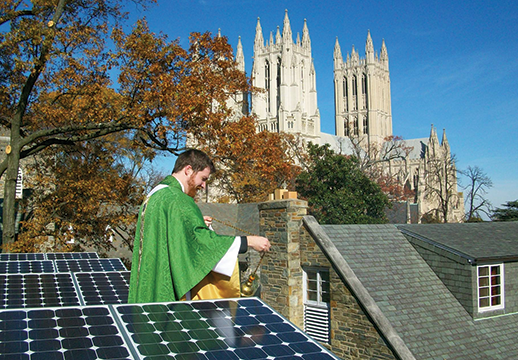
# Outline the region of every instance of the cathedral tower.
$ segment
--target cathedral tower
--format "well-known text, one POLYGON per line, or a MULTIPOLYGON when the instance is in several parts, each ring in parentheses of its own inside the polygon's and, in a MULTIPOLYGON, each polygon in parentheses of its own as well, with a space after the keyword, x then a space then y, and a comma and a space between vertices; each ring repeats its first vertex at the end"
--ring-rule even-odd
POLYGON ((390 83, 387 51, 384 40, 379 55, 375 53, 370 33, 368 32, 365 50, 366 58, 360 58, 358 52, 353 48, 351 54, 348 54, 344 63, 338 39, 336 39, 334 54, 334 82, 336 135, 367 140, 367 146, 376 143, 381 144, 387 136, 392 136, 392 125, 390 83))
POLYGON ((319 143, 320 133, 320 116, 317 104, 316 82, 315 73, 311 51, 311 43, 306 20, 304 23, 301 40, 298 33, 294 43, 287 11, 286 9, 283 26, 282 34, 278 26, 274 39, 273 32, 265 45, 259 18, 257 22, 254 46, 254 60, 252 72, 254 87, 263 88, 264 92, 252 95, 252 112, 256 114, 258 119, 258 131, 264 131, 298 133, 305 139, 314 143, 319 143))

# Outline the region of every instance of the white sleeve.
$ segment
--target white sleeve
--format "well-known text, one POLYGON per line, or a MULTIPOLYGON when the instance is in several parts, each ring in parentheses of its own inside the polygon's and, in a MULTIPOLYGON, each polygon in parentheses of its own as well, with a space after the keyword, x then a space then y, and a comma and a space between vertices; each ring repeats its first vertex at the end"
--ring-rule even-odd
POLYGON ((239 251, 241 244, 241 236, 236 236, 235 240, 227 252, 214 267, 212 271, 225 275, 230 277, 232 274, 235 267, 237 256, 238 258, 239 251))

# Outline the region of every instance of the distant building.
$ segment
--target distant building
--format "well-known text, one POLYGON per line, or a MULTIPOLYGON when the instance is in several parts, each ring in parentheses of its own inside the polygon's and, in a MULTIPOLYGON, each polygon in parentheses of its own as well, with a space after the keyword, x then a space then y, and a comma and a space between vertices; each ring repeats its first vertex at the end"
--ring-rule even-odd
MULTIPOLYGON (((354 47, 344 60, 337 38, 334 50, 334 94, 336 135, 322 133, 320 129, 321 118, 317 100, 316 75, 311 49, 311 43, 307 21, 303 26, 301 38, 298 33, 294 42, 289 18, 286 10, 281 31, 280 27, 265 40, 259 18, 256 25, 252 73, 253 85, 265 91, 251 96, 251 111, 258 117, 257 130, 297 134, 303 141, 330 145, 335 152, 349 155, 358 153, 357 147, 361 147, 365 156, 386 159, 380 165, 384 173, 396 178, 400 185, 415 191, 416 216, 406 215, 408 221, 419 222, 425 217, 425 221, 443 221, 446 208, 448 222, 462 222, 464 217, 463 195, 457 191, 457 181, 455 166, 445 132, 440 143, 433 125, 428 138, 396 141, 396 146, 407 151, 396 155, 394 150, 385 152, 387 141, 393 138, 392 125, 391 96, 388 52, 384 40, 379 53, 375 52, 370 32, 368 32, 365 50, 366 56, 362 59, 354 47)), ((244 69, 244 54, 240 38, 235 56, 240 68, 244 69)), ((243 109, 244 98, 237 102, 237 109, 243 109)))

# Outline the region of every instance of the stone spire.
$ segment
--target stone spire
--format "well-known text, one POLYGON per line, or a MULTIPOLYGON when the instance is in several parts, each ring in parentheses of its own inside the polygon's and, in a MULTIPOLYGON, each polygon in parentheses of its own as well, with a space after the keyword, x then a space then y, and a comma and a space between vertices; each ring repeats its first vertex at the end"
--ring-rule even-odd
POLYGON ((333 59, 334 65, 334 69, 340 69, 343 62, 343 60, 341 50, 338 39, 338 37, 336 37, 336 39, 334 49, 333 59))
POLYGON ((258 16, 257 20, 256 31, 254 43, 254 52, 260 49, 264 46, 264 42, 261 25, 260 24, 260 19, 258 16))
POLYGON ((282 40, 280 32, 280 29, 278 25, 277 28, 275 39, 275 44, 280 44, 282 40))
POLYGON ((449 143, 446 136, 446 131, 447 130, 443 129, 443 134, 442 138, 441 145, 444 149, 446 151, 449 153, 450 152, 450 148, 449 143))
POLYGON ((388 54, 384 39, 383 38, 380 54, 380 59, 383 65, 385 65, 385 67, 388 71, 388 54))
POLYGON ((375 58, 374 53, 374 49, 373 42, 371 37, 370 30, 368 30, 368 33, 365 48, 366 57, 367 63, 374 63, 375 58))
POLYGON ((285 15, 283 25, 283 31, 282 36, 284 44, 285 43, 292 44, 293 42, 292 33, 290 23, 288 16, 288 10, 286 9, 285 11, 285 15))
POLYGON ((311 44, 308 27, 307 26, 307 22, 305 18, 304 20, 303 32, 302 39, 302 45, 305 49, 310 50, 311 50, 311 44))
POLYGON ((242 43, 241 40, 241 36, 239 36, 239 37, 236 54, 236 61, 238 65, 239 71, 240 69, 243 73, 245 70, 245 60, 242 43))

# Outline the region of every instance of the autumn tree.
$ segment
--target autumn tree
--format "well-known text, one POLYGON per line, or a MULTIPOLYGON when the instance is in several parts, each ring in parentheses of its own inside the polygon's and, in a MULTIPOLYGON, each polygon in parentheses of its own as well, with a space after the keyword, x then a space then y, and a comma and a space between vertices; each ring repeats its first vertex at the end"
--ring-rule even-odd
POLYGON ((26 199, 27 204, 24 208, 27 213, 21 227, 22 230, 17 241, 11 244, 6 244, 7 250, 18 252, 34 252, 57 251, 93 249, 102 255, 114 248, 112 241, 115 236, 131 249, 133 229, 136 219, 136 209, 142 201, 142 188, 144 184, 131 171, 131 167, 120 163, 121 150, 119 142, 113 140, 114 135, 107 139, 95 140, 64 147, 58 151, 58 145, 45 150, 39 160, 28 166, 33 174, 29 179, 32 196, 26 199))
POLYGON ((302 198, 308 200, 309 211, 320 223, 331 224, 353 224, 386 223, 385 209, 390 205, 388 198, 376 183, 372 181, 360 170, 357 158, 333 153, 328 144, 321 146, 309 144, 308 151, 310 161, 309 166, 298 176, 296 188, 302 198))
POLYGON ((464 188, 465 189, 466 219, 467 222, 477 221, 481 221, 481 214, 484 214, 489 217, 491 213, 491 204, 489 200, 484 197, 487 193, 487 190, 492 187, 493 183, 489 176, 480 168, 476 166, 473 167, 469 166, 466 170, 459 172, 467 178, 468 182, 464 188))
POLYGON ((189 49, 183 49, 177 41, 169 41, 165 35, 151 33, 144 21, 139 21, 128 35, 124 33, 120 24, 124 19, 121 9, 124 2, 120 0, 64 0, 54 1, 44 0, 32 3, 9 0, 0 3, 0 56, 1 66, 10 68, 0 79, 0 124, 9 131, 9 145, 6 150, 6 157, 0 160, 0 174, 4 181, 3 240, 5 244, 14 242, 15 190, 20 160, 36 156, 53 145, 73 145, 119 132, 127 132, 129 137, 154 150, 175 153, 183 149, 187 132, 202 137, 205 128, 225 119, 230 113, 225 101, 234 93, 251 89, 245 75, 236 66, 230 46, 225 38, 196 33, 191 34, 189 49), (112 81, 113 74, 118 74, 116 84, 112 81))
POLYGON ((265 131, 257 132, 255 118, 246 116, 236 120, 228 120, 221 123, 225 128, 224 133, 219 132, 214 126, 205 130, 212 135, 201 138, 199 144, 200 148, 211 154, 219 170, 214 176, 214 180, 221 191, 219 202, 252 202, 265 201, 276 188, 280 188, 292 183, 300 170, 298 166, 295 166, 288 150, 288 141, 291 141, 291 135, 265 131))

